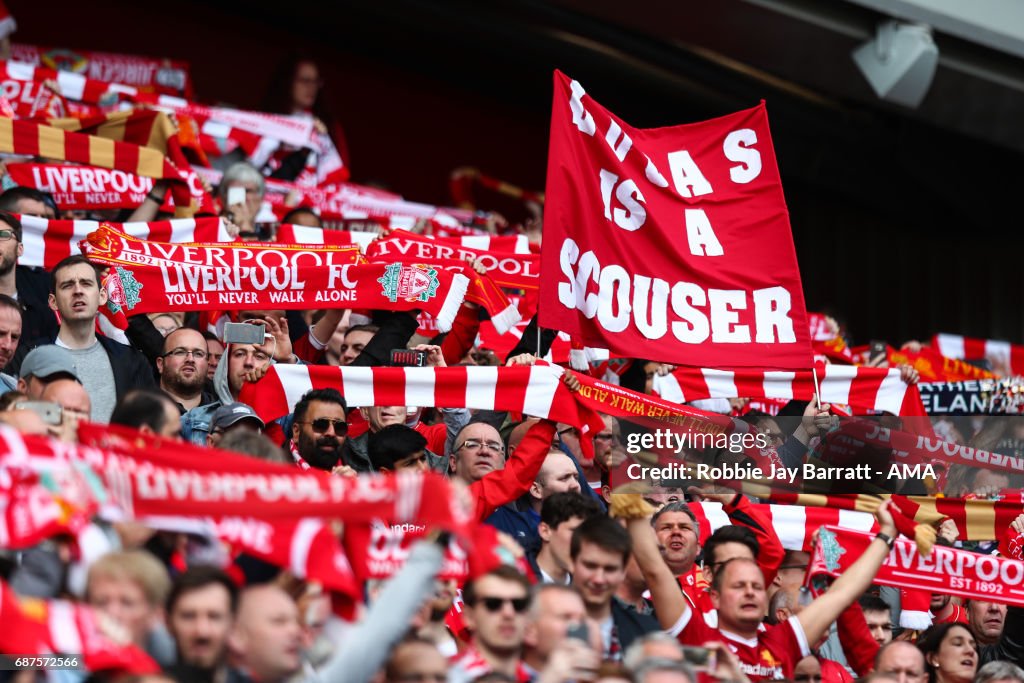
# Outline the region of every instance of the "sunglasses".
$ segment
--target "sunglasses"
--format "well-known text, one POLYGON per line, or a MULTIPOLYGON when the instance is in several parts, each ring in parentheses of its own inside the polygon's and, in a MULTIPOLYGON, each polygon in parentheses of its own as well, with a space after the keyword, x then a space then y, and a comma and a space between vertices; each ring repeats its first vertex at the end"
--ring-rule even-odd
POLYGON ((302 422, 299 424, 310 424, 314 432, 321 433, 326 433, 328 429, 332 426, 336 435, 341 436, 347 435, 348 429, 348 423, 342 419, 318 418, 308 422, 302 422))
POLYGON ((530 602, 529 598, 524 596, 520 598, 479 597, 478 597, 475 604, 480 604, 489 612, 495 613, 501 610, 506 603, 511 604, 513 609, 517 613, 523 613, 528 607, 530 602))

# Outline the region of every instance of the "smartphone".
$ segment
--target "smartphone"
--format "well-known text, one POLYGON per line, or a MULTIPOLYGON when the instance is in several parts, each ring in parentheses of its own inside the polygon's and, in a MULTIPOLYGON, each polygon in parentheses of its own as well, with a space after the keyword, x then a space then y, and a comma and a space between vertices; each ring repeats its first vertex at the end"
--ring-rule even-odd
POLYGON ((62 406, 56 403, 45 401, 22 401, 16 404, 17 409, 24 409, 33 411, 48 425, 58 426, 62 424, 63 417, 62 412, 62 406))
POLYGON ((887 356, 887 345, 885 341, 875 340, 871 340, 869 348, 869 360, 881 356, 884 358, 887 356))
POLYGON ((227 193, 227 206, 231 206, 239 204, 244 204, 246 200, 246 188, 242 187, 229 187, 227 193))
POLYGON ((576 639, 589 646, 590 642, 589 630, 587 624, 584 622, 575 622, 568 625, 566 632, 566 638, 576 639))
POLYGON ((223 341, 227 344, 245 344, 262 345, 265 340, 265 329, 266 325, 263 322, 258 324, 229 322, 224 325, 223 341))
POLYGON ((714 671, 716 667, 716 660, 714 651, 705 647, 686 646, 682 646, 684 661, 696 670, 707 672, 714 671))
POLYGON ((390 356, 390 366, 401 366, 422 367, 426 365, 427 356, 427 352, 407 349, 392 349, 390 356))

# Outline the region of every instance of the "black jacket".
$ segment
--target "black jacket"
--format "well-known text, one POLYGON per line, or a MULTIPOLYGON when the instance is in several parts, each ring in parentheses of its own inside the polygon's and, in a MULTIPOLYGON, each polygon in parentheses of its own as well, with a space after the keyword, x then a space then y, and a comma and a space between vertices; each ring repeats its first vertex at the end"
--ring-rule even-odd
MULTIPOLYGON (((131 347, 101 335, 97 335, 97 339, 107 354, 113 373, 116 397, 119 401, 128 391, 138 388, 155 388, 157 385, 155 381, 153 368, 142 354, 131 347)), ((55 343, 56 335, 45 341, 40 341, 29 348, 42 345, 55 343)))
POLYGON ((645 634, 661 630, 660 626, 655 618, 650 615, 643 614, 613 596, 611 604, 611 610, 612 618, 616 628, 623 654, 633 642, 645 634))
POLYGON ((15 272, 17 298, 23 309, 21 343, 9 363, 3 370, 14 377, 18 376, 21 362, 31 347, 25 341, 56 338, 59 328, 56 316, 48 303, 50 275, 42 269, 16 265, 15 272))
POLYGON ((142 353, 124 344, 103 336, 96 337, 107 353, 114 375, 116 395, 119 401, 129 391, 136 388, 155 388, 156 384, 152 367, 142 353))
POLYGON ((991 661, 1004 660, 1020 666, 1024 663, 1024 608, 1011 606, 1007 610, 1002 634, 998 642, 991 645, 979 647, 979 655, 978 668, 991 661))

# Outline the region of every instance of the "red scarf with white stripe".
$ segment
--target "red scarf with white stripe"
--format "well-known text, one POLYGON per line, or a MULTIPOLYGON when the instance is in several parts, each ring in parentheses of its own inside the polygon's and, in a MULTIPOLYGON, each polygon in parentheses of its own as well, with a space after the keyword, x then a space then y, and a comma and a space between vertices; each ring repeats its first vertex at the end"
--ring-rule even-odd
MULTIPOLYGON (((679 403, 711 398, 765 398, 808 401, 814 399, 814 378, 811 370, 802 371, 724 370, 701 368, 679 367, 669 375, 653 377, 653 391, 666 399, 679 403)), ((925 414, 919 391, 902 380, 898 369, 888 369, 845 366, 830 364, 816 367, 822 402, 848 405, 900 415, 920 416, 925 414)))
MULTIPOLYGON (((19 264, 50 269, 65 257, 80 253, 79 243, 100 228, 101 222, 85 220, 54 220, 22 215, 24 253, 19 259, 19 264)), ((148 222, 102 223, 115 230, 139 239, 157 242, 190 243, 233 242, 219 217, 190 218, 148 222)))
POLYGON ((0 117, 0 152, 31 156, 40 156, 105 168, 116 169, 147 177, 169 180, 178 213, 193 212, 206 193, 191 168, 174 164, 168 157, 151 148, 79 133, 75 133, 29 121, 15 120, 0 117))
POLYGON ((545 365, 506 367, 355 367, 274 365, 258 383, 245 383, 238 399, 251 406, 264 421, 272 421, 290 413, 302 395, 312 389, 335 388, 341 391, 350 407, 382 405, 404 405, 410 407, 460 407, 518 412, 577 426, 585 434, 599 432, 604 426, 595 409, 581 405, 579 396, 564 386, 561 368, 545 365))
POLYGON ((985 359, 990 360, 994 374, 999 376, 1024 375, 1024 345, 1014 344, 1004 341, 968 337, 949 334, 936 334, 932 340, 932 345, 944 356, 954 359, 976 360, 985 359))

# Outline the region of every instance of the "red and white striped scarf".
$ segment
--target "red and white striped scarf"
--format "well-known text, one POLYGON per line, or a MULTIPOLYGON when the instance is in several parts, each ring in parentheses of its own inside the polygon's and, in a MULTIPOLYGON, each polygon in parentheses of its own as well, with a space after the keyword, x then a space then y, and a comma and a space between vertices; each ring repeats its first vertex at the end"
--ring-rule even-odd
MULTIPOLYGON (((101 103, 107 106, 115 104, 125 89, 117 84, 98 80, 70 71, 60 70, 14 61, 0 61, 0 81, 17 81, 23 83, 31 83, 41 87, 44 81, 55 81, 59 87, 60 95, 64 98, 99 107, 101 103)), ((25 92, 11 101, 24 100, 25 92)), ((5 88, 5 92, 11 92, 11 88, 5 88)))
POLYGON ((310 470, 314 468, 302 457, 298 450, 297 445, 294 441, 289 440, 287 444, 289 452, 295 464, 302 470, 310 470))
POLYGON ((125 88, 180 94, 187 97, 192 95, 192 86, 188 62, 136 55, 82 50, 71 51, 64 48, 12 43, 12 60, 28 64, 43 64, 50 68, 84 74, 89 78, 99 81, 116 83, 125 88))
POLYGON ((942 355, 952 359, 967 360, 988 359, 992 364, 994 373, 1001 376, 1024 375, 1024 345, 1015 344, 1005 341, 967 337, 959 335, 941 334, 933 336, 932 344, 942 355))
POLYGON ((404 405, 410 407, 458 407, 519 412, 576 426, 586 433, 601 431, 603 424, 597 412, 580 406, 574 393, 563 384, 561 368, 548 365, 508 367, 354 367, 274 365, 259 382, 244 384, 238 400, 251 406, 264 421, 273 421, 291 412, 301 396, 312 389, 335 388, 341 391, 350 407, 382 405, 404 405))
MULTIPOLYGON (((100 222, 81 220, 51 220, 30 216, 22 216, 24 253, 19 259, 19 264, 50 269, 64 257, 81 253, 79 243, 100 227, 100 222)), ((188 243, 232 242, 233 238, 228 233, 221 219, 217 217, 190 218, 148 222, 104 223, 118 231, 140 239, 159 242, 188 243)))
POLYGON ((167 156, 152 148, 85 134, 72 132, 34 122, 0 117, 0 152, 31 156, 39 156, 104 168, 116 169, 147 177, 169 180, 179 214, 193 210, 209 198, 192 169, 179 158, 177 165, 167 156))
POLYGON ((103 626, 104 618, 90 607, 64 600, 45 600, 19 597, 4 581, 0 580, 0 641, 0 652, 54 657, 54 653, 74 654, 80 657, 79 667, 91 671, 103 670, 139 674, 157 674, 161 669, 142 649, 133 644, 115 640, 109 636, 111 630, 103 626))
MULTIPOLYGON (((711 398, 765 398, 808 401, 814 399, 814 380, 811 370, 802 371, 722 370, 703 368, 679 367, 669 375, 653 377, 653 391, 668 400, 679 403, 711 398)), ((867 368, 831 364, 817 367, 822 402, 839 404, 903 415, 925 415, 919 391, 902 380, 898 369, 867 368)))

